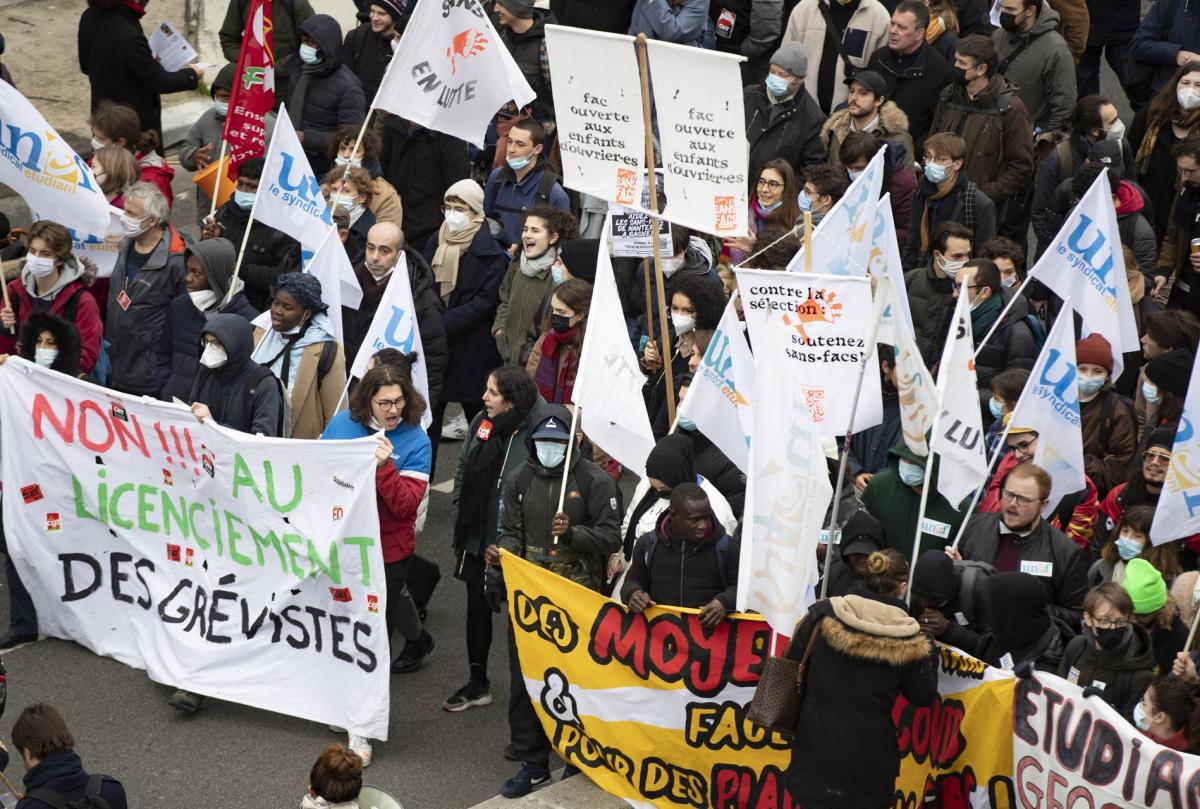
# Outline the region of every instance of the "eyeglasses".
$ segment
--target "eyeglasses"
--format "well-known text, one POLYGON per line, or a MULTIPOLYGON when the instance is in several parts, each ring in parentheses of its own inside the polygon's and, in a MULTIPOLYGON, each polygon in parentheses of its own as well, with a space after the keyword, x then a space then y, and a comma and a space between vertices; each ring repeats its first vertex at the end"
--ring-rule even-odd
POLYGON ((1125 629, 1130 626, 1130 622, 1123 619, 1112 620, 1096 618, 1094 615, 1091 620, 1097 629, 1125 629))
POLYGON ((1036 443, 1036 440, 1028 440, 1013 444, 1009 444, 1009 449, 1019 452, 1023 454, 1028 454, 1036 443))
POLYGON ((760 178, 757 182, 757 186, 761 188, 764 187, 771 190, 778 190, 784 188, 784 183, 777 181, 764 178, 760 178))
POLYGON ((1165 464, 1169 464, 1172 458, 1171 454, 1158 452, 1150 452, 1148 451, 1144 453, 1144 460, 1149 461, 1153 460, 1165 464))
POLYGON ((463 213, 470 213, 470 209, 466 206, 446 205, 441 205, 441 211, 444 212, 453 211, 463 213))
POLYGON ((373 400, 374 405, 385 412, 403 408, 406 400, 402 397, 394 400, 373 400))
POLYGON ((1027 506, 1039 501, 1043 498, 1032 498, 1014 493, 1006 489, 1002 489, 1000 494, 1002 498, 1021 506, 1027 506))

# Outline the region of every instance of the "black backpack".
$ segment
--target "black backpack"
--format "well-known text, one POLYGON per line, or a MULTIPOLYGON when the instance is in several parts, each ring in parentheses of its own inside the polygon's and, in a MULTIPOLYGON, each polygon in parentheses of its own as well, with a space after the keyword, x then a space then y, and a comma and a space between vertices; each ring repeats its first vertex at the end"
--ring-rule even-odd
POLYGON ((100 795, 104 776, 100 774, 92 774, 89 779, 83 795, 80 799, 68 801, 60 794, 47 788, 39 788, 26 793, 24 799, 32 799, 46 804, 56 809, 112 809, 111 804, 100 795))

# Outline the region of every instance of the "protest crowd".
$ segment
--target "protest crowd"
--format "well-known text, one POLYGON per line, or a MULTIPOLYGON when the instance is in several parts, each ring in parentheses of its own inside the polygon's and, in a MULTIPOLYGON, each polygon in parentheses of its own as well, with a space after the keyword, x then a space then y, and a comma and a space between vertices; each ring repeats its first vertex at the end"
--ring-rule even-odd
MULTIPOLYGON (((286 440, 372 440, 390 673, 418 677, 436 642, 423 623, 432 564, 419 554, 435 532, 451 538, 466 609, 466 660, 442 707, 451 714, 487 707, 507 654, 509 739, 493 740, 518 769, 498 790, 516 799, 551 782, 552 739, 527 688, 514 620, 494 645, 495 617, 512 597, 506 556, 522 559, 621 604, 630 616, 684 607, 711 633, 737 612, 762 612, 786 642, 777 650, 807 673, 783 781, 793 804, 807 808, 892 806, 899 764, 893 702, 927 705, 937 699, 939 648, 950 647, 1022 679, 1048 672, 1089 690, 1157 745, 1200 754, 1200 653, 1189 652, 1200 595, 1200 525, 1190 517, 1198 468, 1184 466, 1200 401, 1193 375, 1200 338, 1200 16, 1186 2, 1113 0, 728 0, 466 0, 355 0, 358 27, 346 31, 307 1, 230 0, 220 38, 227 65, 164 68, 141 31, 148 0, 88 0, 79 21, 79 67, 91 87, 91 144, 75 155, 107 205, 96 252, 89 224, 32 203, 36 222, 19 229, 0 216, 5 293, 0 313, 0 353, 106 389, 112 396, 184 404, 199 423, 286 440), (633 36, 736 57, 744 118, 709 110, 711 127, 734 126, 733 150, 747 153, 738 233, 671 220, 673 169, 661 102, 642 150, 668 175, 662 239, 631 196, 623 207, 571 183, 578 104, 556 66, 555 27, 633 36), (771 540, 759 431, 767 416, 763 355, 782 332, 753 322, 772 273, 809 297, 787 299, 788 334, 837 318, 803 280, 835 241, 866 294, 852 363, 821 371, 830 350, 792 357, 825 377, 825 412, 801 396, 784 404, 808 415, 772 434, 818 474, 791 494, 815 500, 784 540, 804 552, 788 630, 753 595, 750 543, 771 540), (526 97, 498 89, 480 141, 388 107, 393 71, 435 7, 464 5, 496 33, 526 97), (598 392, 624 384, 597 375, 598 357, 633 357, 635 404, 621 411, 644 449, 630 454, 598 392), (163 143, 162 95, 204 87, 213 101, 179 144, 163 143), (456 442, 451 526, 425 522, 440 444, 456 442), (870 266, 845 244, 860 194, 869 194, 870 266), (305 204, 276 215, 280 153, 303 179, 290 188, 305 204), (176 173, 196 175, 196 218, 173 215, 176 173), (1096 284, 1061 280, 1093 259, 1107 239, 1096 284), (255 14, 270 15, 273 47, 253 43, 255 14), (1102 55, 1125 97, 1100 93, 1102 55), (1109 294, 1110 307, 1087 305, 1087 290, 1109 294), (401 305, 409 338, 394 339, 401 305)), ((28 768, 21 808, 100 798, 112 809, 128 805, 119 780, 89 776, 55 707, 34 704, 21 715, 11 740, 28 768)), ((373 739, 352 730, 315 762, 302 807, 355 806, 373 739)), ((0 651, 36 640, 45 620, 26 567, 5 554, 10 621, 0 651)), ((23 82, 19 61, 1 69, 0 120, 12 120, 23 82)), ((462 70, 487 44, 455 39, 448 53, 462 70)), ((182 684, 169 705, 195 714, 206 697, 182 684)), ((19 141, 0 139, 6 162, 25 158, 19 141)), ((5 517, 22 495, 6 480, 5 517)))

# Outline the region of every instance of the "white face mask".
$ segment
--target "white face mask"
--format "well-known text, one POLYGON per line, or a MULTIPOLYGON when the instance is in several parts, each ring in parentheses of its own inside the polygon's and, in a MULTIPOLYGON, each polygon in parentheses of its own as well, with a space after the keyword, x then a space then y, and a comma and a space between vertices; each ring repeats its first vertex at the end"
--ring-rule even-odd
POLYGON ((210 289, 207 289, 188 293, 192 302, 200 312, 204 312, 211 308, 218 300, 218 296, 216 292, 210 289))
POLYGON ((966 260, 954 261, 947 261, 943 256, 941 259, 941 269, 950 279, 954 279, 960 270, 965 266, 966 260))
POLYGON ((59 354, 59 350, 55 348, 35 348, 35 363, 40 366, 50 368, 59 354))
POLYGON ((686 315, 679 314, 671 312, 671 320, 677 335, 681 335, 694 330, 696 323, 695 317, 686 315))
POLYGON ((91 144, 93 151, 98 151, 108 145, 100 141, 93 135, 91 139, 91 144))
POLYGON ((142 227, 143 218, 134 217, 127 213, 123 213, 120 218, 123 232, 126 237, 135 238, 141 235, 147 231, 150 226, 142 227))
POLYGON ((355 167, 361 167, 362 163, 361 159, 357 158, 348 158, 338 155, 335 159, 335 163, 337 166, 344 167, 348 165, 355 167))
POLYGON ((38 256, 26 255, 25 264, 35 278, 45 278, 54 272, 56 265, 55 259, 38 256))
POLYGON ((226 364, 228 358, 225 350, 219 345, 208 341, 199 359, 200 364, 209 369, 216 369, 226 364))
POLYGON ((448 210, 444 212, 445 221, 450 232, 454 232, 461 231, 470 225, 470 218, 469 214, 455 210, 448 210))
POLYGON ((676 257, 666 257, 661 260, 663 275, 668 278, 684 266, 685 262, 685 256, 676 257))
POLYGON ((1120 119, 1116 119, 1109 128, 1105 132, 1105 139, 1111 141, 1119 141, 1124 137, 1126 130, 1124 123, 1120 119))
POLYGON ((1200 90, 1190 87, 1177 88, 1177 101, 1184 111, 1189 111, 1200 106, 1200 90))

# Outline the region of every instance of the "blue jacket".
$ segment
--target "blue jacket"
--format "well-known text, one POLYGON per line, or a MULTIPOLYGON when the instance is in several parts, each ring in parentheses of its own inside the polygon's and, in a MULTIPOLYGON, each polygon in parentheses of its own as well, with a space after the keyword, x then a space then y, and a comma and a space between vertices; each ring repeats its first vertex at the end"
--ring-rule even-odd
MULTIPOLYGON (((488 218, 499 220, 503 227, 502 243, 505 247, 520 243, 524 212, 543 201, 539 199, 542 181, 546 170, 546 163, 542 161, 518 183, 512 169, 506 165, 494 170, 489 177, 485 188, 484 211, 488 218)), ((563 211, 570 211, 570 200, 557 180, 546 191, 546 204, 563 211)))
POLYGON ((709 14, 710 3, 706 0, 686 0, 681 6, 671 7, 666 0, 638 0, 633 12, 628 35, 634 36, 644 32, 649 38, 672 43, 711 49, 715 47, 715 33, 709 14))
MULTIPOLYGON (((17 804, 18 809, 52 809, 50 804, 29 795, 36 789, 45 789, 58 793, 65 801, 74 801, 83 798, 90 775, 83 769, 81 759, 70 747, 61 752, 47 757, 24 774, 25 796, 17 804)), ((104 775, 99 794, 112 809, 128 809, 125 791, 121 783, 110 776, 104 775)))
POLYGON ((1157 0, 1148 11, 1130 42, 1133 58, 1139 61, 1159 66, 1154 79, 1153 91, 1157 92, 1173 74, 1177 68, 1176 57, 1180 49, 1200 53, 1200 10, 1193 12, 1190 0, 1157 0))

